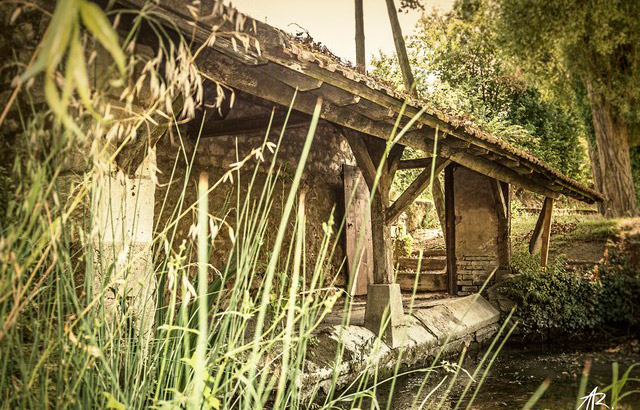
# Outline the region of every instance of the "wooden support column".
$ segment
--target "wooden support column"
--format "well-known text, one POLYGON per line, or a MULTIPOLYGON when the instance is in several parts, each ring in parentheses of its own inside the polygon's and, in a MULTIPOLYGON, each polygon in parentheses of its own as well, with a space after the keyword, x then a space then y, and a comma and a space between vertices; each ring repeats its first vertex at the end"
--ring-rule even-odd
POLYGON ((403 149, 399 147, 393 147, 385 159, 386 141, 378 138, 372 137, 349 130, 339 128, 351 147, 357 163, 361 170, 370 189, 371 194, 371 227, 373 251, 373 275, 374 283, 368 285, 364 325, 368 329, 377 334, 392 348, 402 346, 406 339, 406 331, 401 291, 399 284, 393 282, 393 251, 390 232, 390 224, 386 223, 385 218, 389 202, 389 192, 393 176, 398 167, 403 149), (380 172, 377 184, 375 183, 377 172, 380 172))
POLYGON ((496 281, 500 281, 503 275, 510 270, 511 260, 511 243, 510 238, 511 216, 511 209, 510 205, 511 199, 511 189, 510 185, 494 179, 491 182, 492 190, 495 203, 498 220, 498 236, 497 240, 498 248, 498 256, 499 268, 496 274, 496 281))
POLYGON ((434 178, 434 182, 432 186, 432 194, 434 205, 443 234, 446 242, 446 228, 445 205, 445 199, 442 185, 440 182, 439 178, 434 178))
POLYGON ((541 254, 541 265, 543 268, 547 266, 550 240, 552 218, 552 214, 554 199, 549 197, 546 197, 535 227, 532 234, 529 245, 529 251, 532 255, 540 250, 541 254))
MULTIPOLYGON (((392 283, 393 275, 393 252, 390 229, 390 225, 385 222, 385 216, 389 203, 390 176, 388 163, 382 169, 378 184, 374 187, 378 167, 384 153, 386 142, 380 139, 372 138, 348 129, 341 129, 343 134, 349 143, 357 163, 370 190, 373 194, 371 198, 371 227, 373 247, 374 284, 387 284, 392 283)), ((398 156, 397 149, 393 155, 394 158, 398 156)), ((397 162, 393 158, 391 162, 397 162)))
POLYGON ((456 231, 455 201, 454 190, 454 170, 455 164, 450 164, 445 169, 445 190, 444 194, 445 198, 445 219, 446 221, 444 229, 445 233, 448 285, 450 295, 457 295, 458 290, 457 281, 456 239, 455 233, 456 231))
POLYGON ((546 268, 548 261, 549 250, 551 231, 552 218, 552 214, 554 199, 552 198, 545 198, 545 201, 543 209, 544 215, 544 219, 542 233, 541 256, 541 267, 546 268))

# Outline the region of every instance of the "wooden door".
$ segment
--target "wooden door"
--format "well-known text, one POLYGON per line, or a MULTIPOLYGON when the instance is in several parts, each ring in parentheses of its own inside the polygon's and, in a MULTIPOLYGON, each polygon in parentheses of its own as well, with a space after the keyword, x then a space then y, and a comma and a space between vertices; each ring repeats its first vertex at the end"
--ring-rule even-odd
POLYGON ((346 248, 349 282, 353 284, 350 290, 350 295, 366 295, 368 284, 373 283, 373 250, 370 217, 370 196, 368 188, 360 170, 355 166, 345 165, 343 167, 346 222, 346 248))

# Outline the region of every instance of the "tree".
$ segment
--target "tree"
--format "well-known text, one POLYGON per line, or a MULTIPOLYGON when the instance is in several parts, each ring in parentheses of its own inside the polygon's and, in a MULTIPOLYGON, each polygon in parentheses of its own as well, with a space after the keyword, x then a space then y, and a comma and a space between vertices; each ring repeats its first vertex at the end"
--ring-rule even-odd
MULTIPOLYGON (((457 1, 452 12, 444 14, 434 12, 423 17, 418 24, 417 34, 409 39, 410 55, 417 81, 417 90, 427 101, 469 115, 494 134, 546 161, 568 175, 580 179, 586 179, 584 144, 579 143, 586 133, 576 115, 551 102, 545 101, 537 90, 527 85, 520 76, 514 74, 500 52, 493 24, 497 10, 494 3, 487 0, 457 1)), ((392 58, 382 55, 373 61, 375 67, 374 74, 397 83, 401 81, 397 66, 392 58)))
POLYGON ((599 184, 606 198, 604 215, 612 217, 634 216, 638 211, 633 181, 630 148, 636 141, 632 136, 639 118, 638 101, 640 94, 640 26, 639 22, 640 4, 637 0, 556 0, 550 3, 531 0, 498 0, 500 6, 497 21, 499 39, 505 50, 517 59, 518 67, 545 93, 557 101, 564 101, 575 106, 580 92, 585 93, 590 110, 596 146, 597 166, 601 180, 599 184))

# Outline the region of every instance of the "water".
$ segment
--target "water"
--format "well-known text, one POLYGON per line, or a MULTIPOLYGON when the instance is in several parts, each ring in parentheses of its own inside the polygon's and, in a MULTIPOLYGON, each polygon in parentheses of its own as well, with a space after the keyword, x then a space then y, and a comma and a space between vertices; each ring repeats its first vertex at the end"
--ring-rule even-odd
MULTIPOLYGON (((507 410, 520 409, 545 379, 549 379, 552 384, 534 407, 535 410, 575 410, 577 396, 581 375, 585 360, 592 359, 592 365, 587 388, 588 393, 595 387, 603 388, 611 383, 612 362, 619 362, 621 375, 631 363, 640 362, 640 355, 627 346, 623 348, 587 345, 575 346, 557 346, 528 345, 505 347, 491 368, 471 408, 475 410, 507 410)), ((423 375, 411 375, 398 379, 392 401, 391 409, 409 409, 423 381, 423 375)), ((451 390, 450 398, 445 400, 445 407, 453 410, 470 378, 462 373, 451 390)), ((640 394, 636 392, 616 410, 640 410, 640 394)), ((463 367, 471 374, 481 359, 481 353, 476 353, 465 360, 463 367)), ((437 385, 447 374, 442 370, 430 377, 431 388, 437 385)), ((439 402, 449 382, 448 378, 430 399, 439 402)), ((378 392, 378 399, 386 405, 390 388, 387 386, 378 392)), ((474 383, 459 409, 465 409, 476 385, 474 383)), ((640 382, 628 384, 624 391, 640 390, 640 382)), ((418 405, 423 401, 429 389, 425 388, 418 398, 418 405)), ((636 368, 634 372, 636 378, 640 377, 640 368, 636 368)))

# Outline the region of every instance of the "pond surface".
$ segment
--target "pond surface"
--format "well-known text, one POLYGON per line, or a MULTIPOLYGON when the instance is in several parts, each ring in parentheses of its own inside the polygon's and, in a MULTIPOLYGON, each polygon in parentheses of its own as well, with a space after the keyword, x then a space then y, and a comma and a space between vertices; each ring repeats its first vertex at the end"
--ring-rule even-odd
MULTIPOLYGON (((640 361, 640 355, 636 344, 634 349, 627 345, 623 347, 596 347, 592 345, 568 346, 522 345, 506 346, 493 364, 471 408, 477 410, 521 409, 544 380, 548 379, 551 383, 549 388, 533 408, 537 410, 575 410, 577 397, 582 371, 586 360, 591 360, 591 369, 587 387, 587 394, 595 387, 603 388, 611 383, 612 363, 618 361, 621 375, 632 364, 640 361)), ((423 375, 417 374, 403 377, 396 382, 391 408, 396 409, 411 409, 423 380, 423 375)), ((470 377, 462 372, 445 401, 445 408, 454 409, 470 377)), ((431 375, 429 384, 431 388, 425 388, 418 397, 418 409, 429 391, 434 388, 448 373, 440 371, 431 375)), ((640 393, 630 396, 617 410, 640 410, 640 393)), ((464 362, 463 368, 472 374, 482 357, 480 352, 470 355, 464 362)), ((448 386, 448 378, 428 400, 423 409, 429 409, 428 401, 439 403, 448 386)), ((390 390, 390 386, 384 386, 378 392, 378 398, 382 404, 386 404, 390 390)), ((476 387, 474 383, 459 409, 465 409, 476 387)), ((640 390, 640 383, 628 384, 624 391, 640 390)), ((640 375, 640 367, 632 371, 636 378, 640 375)), ((584 405, 581 410, 591 410, 584 405)))

